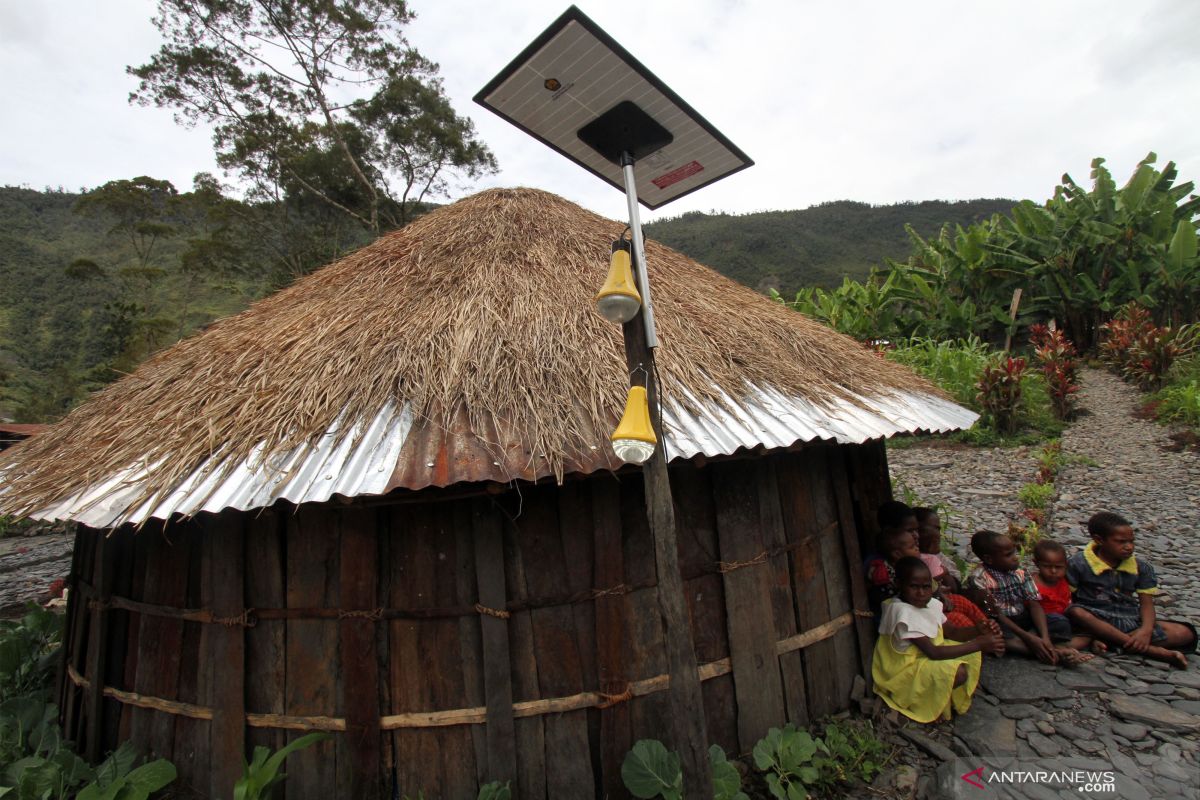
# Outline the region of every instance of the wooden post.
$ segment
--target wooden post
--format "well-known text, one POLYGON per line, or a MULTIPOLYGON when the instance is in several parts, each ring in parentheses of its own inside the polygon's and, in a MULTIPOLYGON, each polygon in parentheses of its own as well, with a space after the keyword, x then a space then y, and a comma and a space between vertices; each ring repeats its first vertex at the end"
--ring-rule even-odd
POLYGON ((1006 333, 1006 337, 1004 350, 1007 352, 1011 350, 1012 336, 1012 328, 1011 323, 1015 321, 1023 290, 1017 287, 1014 291, 1010 305, 1009 313, 1010 317, 1010 330, 1006 333))
MULTIPOLYGON (((349 757, 347 765, 338 764, 338 785, 347 797, 375 800, 380 796, 380 727, 378 664, 375 621, 360 616, 339 621, 339 646, 341 655, 343 702, 347 722, 345 750, 349 757)), ((379 563, 375 514, 371 510, 352 508, 342 512, 342 532, 339 588, 343 610, 369 610, 377 607, 377 568, 379 563)))
POLYGON ((103 752, 100 739, 102 730, 103 692, 106 678, 105 671, 109 615, 105 605, 110 600, 113 571, 113 550, 106 537, 101 536, 97 541, 94 558, 95 570, 94 584, 97 590, 97 605, 91 612, 91 619, 89 627, 86 677, 90 681, 86 694, 86 708, 84 716, 87 728, 84 738, 86 760, 96 764, 103 752))
POLYGON ((212 675, 211 691, 213 718, 209 731, 210 775, 210 791, 213 798, 229 797, 242 774, 245 753, 245 628, 233 621, 244 613, 244 567, 243 512, 226 511, 206 521, 200 533, 205 538, 202 544, 213 613, 228 622, 210 625, 207 631, 212 675))
MULTIPOLYGON (((627 365, 631 375, 631 384, 646 386, 652 421, 659 443, 650 459, 642 467, 645 486, 647 516, 654 542, 658 587, 657 593, 665 638, 670 679, 669 698, 675 748, 680 758, 683 774, 683 796, 688 797, 707 797, 712 791, 704 708, 689 618, 678 561, 678 549, 673 502, 663 444, 664 434, 655 411, 658 404, 658 388, 654 379, 654 354, 647 344, 645 325, 640 314, 623 326, 627 365)), ((641 270, 644 266, 635 260, 634 269, 641 270)))
MULTIPOLYGON (((488 766, 490 777, 503 783, 517 779, 515 731, 512 703, 513 694, 508 622, 494 614, 481 614, 480 620, 484 665, 484 685, 487 713, 486 733, 488 766)), ((495 512, 486 500, 474 503, 473 533, 479 604, 494 611, 503 611, 507 605, 502 538, 503 530, 495 512)))

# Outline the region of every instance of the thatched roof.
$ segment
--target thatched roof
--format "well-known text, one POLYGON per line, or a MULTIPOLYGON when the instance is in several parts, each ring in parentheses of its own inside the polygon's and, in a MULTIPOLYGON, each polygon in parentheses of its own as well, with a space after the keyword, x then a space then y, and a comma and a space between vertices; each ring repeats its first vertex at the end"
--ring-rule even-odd
MULTIPOLYGON (((0 512, 76 518, 98 526, 226 507, 254 508, 284 497, 297 502, 475 480, 533 479, 617 467, 607 441, 628 386, 620 328, 601 319, 590 302, 607 271, 609 245, 626 227, 544 191, 489 190, 435 211, 158 354, 39 436, 5 453, 0 512)), ((856 441, 898 432, 963 427, 975 419, 906 369, 660 244, 648 242, 647 253, 661 342, 658 355, 671 457, 785 445, 812 437, 856 441)))

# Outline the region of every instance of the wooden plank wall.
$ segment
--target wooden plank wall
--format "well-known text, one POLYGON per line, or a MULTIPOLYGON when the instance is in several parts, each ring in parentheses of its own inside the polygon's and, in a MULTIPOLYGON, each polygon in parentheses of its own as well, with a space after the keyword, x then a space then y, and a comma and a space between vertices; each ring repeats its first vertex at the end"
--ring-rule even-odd
MULTIPOLYGON (((102 680, 123 689, 214 708, 212 723, 106 702, 101 752, 126 738, 177 763, 182 785, 215 795, 237 772, 229 763, 258 744, 275 749, 302 733, 237 725, 239 711, 343 717, 349 730, 287 760, 286 798, 415 796, 474 799, 482 782, 510 779, 521 798, 627 797, 618 772, 625 754, 637 738, 665 738, 666 693, 628 698, 629 683, 666 672, 656 590, 653 586, 572 603, 503 614, 373 620, 367 618, 260 620, 252 627, 206 625, 121 611, 107 616, 110 647, 96 653, 92 611, 74 603, 69 626, 72 665, 104 664, 102 680), (486 707, 488 723, 378 731, 380 715, 486 707), (573 695, 596 690, 618 701, 605 707, 513 718, 512 703, 573 695), (227 679, 242 664, 245 681, 227 679)), ((118 596, 181 607, 211 607, 230 617, 247 608, 488 607, 654 581, 655 570, 639 475, 604 475, 558 487, 542 486, 457 501, 364 508, 329 505, 204 517, 201 521, 118 532, 100 547, 88 542, 76 558, 80 577, 98 582, 102 563, 117 563, 107 580, 118 596)), ((859 563, 875 505, 889 493, 882 446, 816 446, 792 453, 672 468, 682 568, 699 664, 730 658, 732 671, 703 683, 709 740, 732 754, 748 752, 769 727, 791 721, 801 726, 847 706, 852 678, 868 663, 870 642, 863 625, 849 625, 827 640, 779 657, 774 644, 865 606, 859 563)), ((84 696, 63 686, 64 717, 78 733, 90 725, 84 696)))

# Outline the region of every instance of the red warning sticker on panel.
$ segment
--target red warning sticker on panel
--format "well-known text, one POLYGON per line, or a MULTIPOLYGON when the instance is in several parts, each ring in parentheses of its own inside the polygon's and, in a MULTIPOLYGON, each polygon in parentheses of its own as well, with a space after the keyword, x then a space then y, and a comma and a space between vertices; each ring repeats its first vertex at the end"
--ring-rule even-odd
POLYGON ((652 179, 652 183, 660 189, 664 189, 686 178, 701 172, 705 168, 697 161, 694 160, 689 163, 656 178, 652 179))

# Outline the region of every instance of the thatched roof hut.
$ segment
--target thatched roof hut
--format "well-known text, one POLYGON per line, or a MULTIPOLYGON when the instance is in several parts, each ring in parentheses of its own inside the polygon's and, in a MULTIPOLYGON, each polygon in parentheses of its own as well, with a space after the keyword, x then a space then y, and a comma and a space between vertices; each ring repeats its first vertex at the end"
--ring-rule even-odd
MULTIPOLYGON (((590 300, 605 276, 608 246, 625 228, 544 191, 489 190, 434 212, 155 356, 40 435, 0 457, 0 512, 81 521, 62 702, 68 731, 97 753, 123 737, 180 761, 185 780, 216 792, 247 741, 281 742, 282 730, 322 726, 348 735, 296 760, 288 796, 368 795, 395 779, 404 791, 458 798, 491 776, 517 779, 523 797, 619 789, 619 747, 654 732, 661 635, 640 611, 654 591, 653 560, 637 536, 640 483, 629 482, 607 443, 628 386, 620 330, 595 314, 590 300), (493 733, 515 730, 515 754, 493 733)), ((898 433, 966 428, 975 418, 910 371, 652 241, 646 249, 662 344, 658 358, 685 576, 691 608, 713 739, 736 751, 774 723, 840 707, 868 649, 852 614, 862 606, 856 561, 873 504, 888 494, 882 438, 898 433)))

